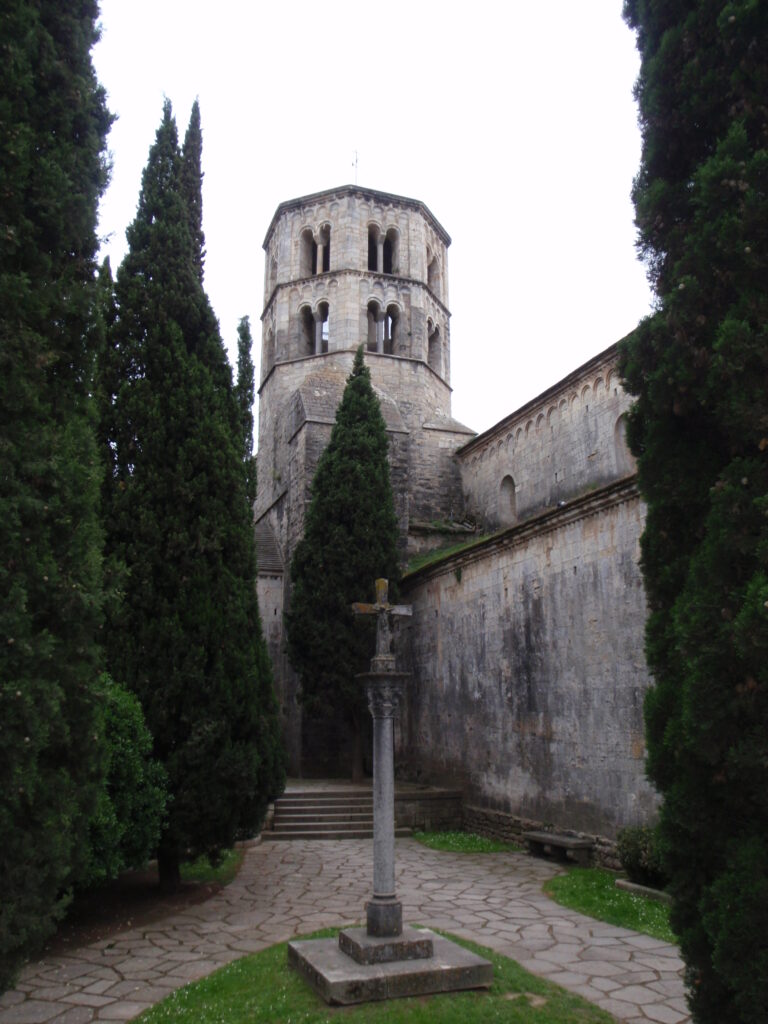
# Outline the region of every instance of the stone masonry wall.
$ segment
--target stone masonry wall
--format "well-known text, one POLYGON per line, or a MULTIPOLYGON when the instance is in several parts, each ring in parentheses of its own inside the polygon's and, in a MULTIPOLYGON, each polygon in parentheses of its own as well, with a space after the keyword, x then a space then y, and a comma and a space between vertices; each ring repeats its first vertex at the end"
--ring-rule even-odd
POLYGON ((544 509, 634 472, 634 461, 624 441, 625 415, 632 401, 622 388, 617 367, 617 346, 612 346, 531 402, 467 444, 459 454, 466 509, 488 530, 516 523, 544 509))
POLYGON ((616 483, 508 530, 482 545, 413 574, 404 583, 404 599, 413 605, 413 617, 401 645, 409 657, 413 677, 397 732, 398 762, 405 777, 461 787, 468 805, 537 823, 613 839, 621 826, 648 822, 655 815, 656 797, 644 777, 643 700, 649 681, 643 653, 644 594, 637 559, 644 509, 632 480, 616 483))
MULTIPOLYGON (((269 511, 278 540, 288 561, 303 530, 304 511, 319 456, 328 441, 345 380, 351 370, 354 353, 349 351, 297 360, 276 366, 261 387, 259 409, 259 482, 256 509, 257 521, 269 511), (305 384, 315 405, 308 415, 299 392, 305 384)), ((366 357, 374 386, 381 399, 390 438, 390 464, 397 511, 404 540, 410 519, 441 519, 458 513, 462 503, 459 469, 453 454, 473 433, 450 418, 450 387, 427 365, 420 361, 367 352, 366 357)))

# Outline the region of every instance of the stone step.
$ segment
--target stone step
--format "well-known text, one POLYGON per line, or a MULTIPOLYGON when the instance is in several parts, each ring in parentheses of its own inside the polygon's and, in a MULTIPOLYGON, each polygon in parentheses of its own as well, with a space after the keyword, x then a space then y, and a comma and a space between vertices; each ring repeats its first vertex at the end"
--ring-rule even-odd
POLYGON ((373 819, 371 815, 358 821, 351 821, 333 818, 320 820, 312 819, 301 821, 285 821, 281 818, 275 819, 273 827, 274 831, 304 831, 331 830, 335 831, 369 829, 373 829, 373 819))
POLYGON ((275 804, 276 809, 287 810, 294 812, 304 812, 311 813, 337 809, 364 810, 372 808, 373 800, 338 801, 310 802, 286 802, 280 797, 275 804))
POLYGON ((280 802, 288 804, 303 803, 313 805, 323 803, 371 802, 373 798, 371 793, 360 793, 338 794, 324 793, 318 794, 296 793, 282 795, 278 798, 280 802))
POLYGON ((352 787, 347 790, 290 790, 278 798, 282 800, 348 800, 358 798, 370 801, 373 797, 373 790, 367 786, 361 786, 356 790, 352 787))
MULTIPOLYGON (((310 830, 302 832, 294 832, 272 831, 266 830, 262 832, 262 840, 267 841, 314 840, 373 839, 373 831, 362 829, 350 829, 352 830, 332 831, 310 830)), ((395 829, 395 836, 399 838, 412 835, 412 830, 408 828, 395 829)))
POLYGON ((372 808, 358 813, 352 812, 346 812, 342 809, 336 809, 315 813, 316 814, 286 811, 281 808, 275 815, 274 819, 275 823, 289 823, 324 822, 328 821, 341 822, 363 823, 372 821, 373 815, 372 808))

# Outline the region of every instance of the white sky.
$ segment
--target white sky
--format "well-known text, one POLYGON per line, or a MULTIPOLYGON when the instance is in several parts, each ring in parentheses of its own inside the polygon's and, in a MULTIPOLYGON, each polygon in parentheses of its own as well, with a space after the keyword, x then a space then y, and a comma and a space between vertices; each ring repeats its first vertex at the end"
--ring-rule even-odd
POLYGON ((639 164, 640 142, 631 90, 638 67, 633 35, 621 19, 621 0, 496 1, 392 0, 376 5, 360 0, 295 0, 265 4, 257 0, 102 0, 102 39, 93 54, 97 73, 118 118, 108 141, 113 161, 112 183, 102 203, 100 228, 115 271, 125 251, 125 230, 135 215, 141 176, 167 96, 172 102, 182 140, 194 99, 199 97, 203 130, 204 214, 207 253, 205 283, 233 363, 236 359, 236 327, 241 315, 251 318, 258 375, 263 291, 263 238, 278 202, 355 181, 354 152, 359 151, 358 184, 423 200, 453 238, 449 254, 453 416, 481 432, 631 330, 650 307, 650 293, 634 248, 635 231, 629 191, 639 164))

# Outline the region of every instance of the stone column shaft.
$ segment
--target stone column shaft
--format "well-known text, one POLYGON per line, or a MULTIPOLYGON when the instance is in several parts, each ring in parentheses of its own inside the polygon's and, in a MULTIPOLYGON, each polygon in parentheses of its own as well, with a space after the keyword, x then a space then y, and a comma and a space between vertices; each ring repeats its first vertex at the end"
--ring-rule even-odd
POLYGON ((393 899, 395 895, 394 781, 394 743, 392 718, 377 717, 373 719, 374 799, 374 865, 373 898, 393 899))

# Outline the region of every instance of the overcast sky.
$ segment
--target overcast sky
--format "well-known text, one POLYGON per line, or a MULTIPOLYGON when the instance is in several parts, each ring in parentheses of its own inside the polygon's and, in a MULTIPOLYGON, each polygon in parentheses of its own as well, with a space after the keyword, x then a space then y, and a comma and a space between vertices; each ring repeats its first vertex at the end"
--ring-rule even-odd
POLYGON ((113 162, 111 186, 102 202, 100 229, 115 270, 125 252, 125 230, 135 215, 142 171, 168 96, 183 138, 194 98, 200 101, 203 131, 204 219, 207 252, 205 284, 234 363, 238 318, 250 315, 259 369, 264 256, 262 243, 275 207, 284 200, 355 181, 354 153, 359 185, 422 199, 453 238, 449 254, 453 416, 481 432, 631 330, 650 307, 650 293, 636 252, 630 191, 641 149, 632 90, 638 67, 633 35, 621 19, 621 0, 522 2, 392 0, 378 5, 340 0, 252 3, 245 0, 102 0, 102 39, 94 52, 96 70, 117 121, 108 140, 113 162))

